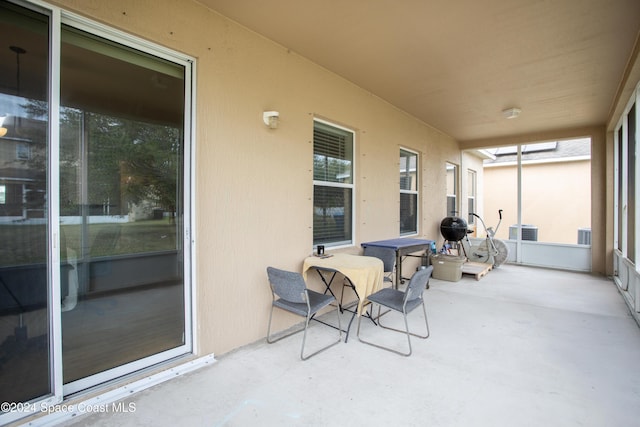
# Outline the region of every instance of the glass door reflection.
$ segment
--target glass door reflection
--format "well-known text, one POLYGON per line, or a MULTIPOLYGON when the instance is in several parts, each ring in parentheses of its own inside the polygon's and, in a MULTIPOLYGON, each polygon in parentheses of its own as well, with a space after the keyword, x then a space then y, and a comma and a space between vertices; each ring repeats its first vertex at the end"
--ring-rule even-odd
POLYGON ((0 88, 0 369, 0 402, 24 402, 51 394, 51 355, 49 283, 48 248, 49 223, 47 217, 48 127, 48 85, 49 43, 48 36, 49 16, 2 1, 0 5, 0 14, 3 18, 0 27, 0 74, 2 81, 0 88))
MULTIPOLYGON (((69 298, 62 311, 62 343, 64 383, 72 383, 183 345, 185 341, 185 312, 182 239, 183 231, 183 154, 184 68, 168 62, 69 27, 63 27, 62 37, 61 68, 60 215, 62 258, 68 265, 69 298)), ((87 386, 111 378, 107 377, 91 377, 87 386)))

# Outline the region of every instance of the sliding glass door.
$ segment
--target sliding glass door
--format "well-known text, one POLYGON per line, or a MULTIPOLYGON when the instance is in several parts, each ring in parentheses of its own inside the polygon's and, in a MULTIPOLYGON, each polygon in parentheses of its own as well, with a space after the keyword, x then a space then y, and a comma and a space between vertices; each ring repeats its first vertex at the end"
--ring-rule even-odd
MULTIPOLYGON (((0 253, 0 402, 37 402, 54 396, 51 401, 191 351, 190 294, 190 202, 189 155, 191 61, 75 16, 37 11, 2 1, 0 5, 0 38, 10 46, 0 53, 0 253)), ((14 415, 11 408, 2 408, 0 424, 14 415)))
POLYGON ((48 121, 49 101, 47 80, 49 72, 49 31, 50 19, 47 14, 2 2, 0 6, 0 38, 3 42, 0 48, 0 179, 0 402, 23 402, 53 393, 50 379, 51 359, 51 321, 49 271, 49 227, 47 203, 48 197, 49 131, 48 121))
MULTIPOLYGON (((185 344, 184 252, 181 238, 184 234, 184 153, 185 67, 65 25, 62 31, 61 66, 60 162, 60 223, 62 272, 70 285, 62 311, 63 367, 65 385, 180 346, 185 344)), ((72 390, 85 387, 84 381, 72 390)))

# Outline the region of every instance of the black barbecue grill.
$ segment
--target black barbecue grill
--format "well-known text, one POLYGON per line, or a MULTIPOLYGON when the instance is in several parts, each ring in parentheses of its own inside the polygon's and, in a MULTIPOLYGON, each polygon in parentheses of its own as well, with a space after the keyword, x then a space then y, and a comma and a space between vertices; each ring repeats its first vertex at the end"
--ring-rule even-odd
POLYGON ((440 230, 442 235, 446 241, 457 242, 463 240, 467 233, 468 228, 465 220, 459 217, 450 216, 445 218, 441 221, 440 230))

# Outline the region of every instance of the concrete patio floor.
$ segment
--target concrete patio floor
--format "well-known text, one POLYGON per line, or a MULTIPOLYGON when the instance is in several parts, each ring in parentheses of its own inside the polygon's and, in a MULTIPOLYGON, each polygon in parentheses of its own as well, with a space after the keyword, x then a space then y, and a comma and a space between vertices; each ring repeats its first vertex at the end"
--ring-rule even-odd
MULTIPOLYGON (((297 334, 269 346, 263 340, 218 357, 214 364, 135 394, 123 403, 133 405, 135 412, 82 415, 65 423, 69 426, 486 426, 631 426, 640 424, 640 331, 612 281, 591 275, 509 265, 504 265, 478 281, 469 275, 455 283, 432 279, 426 298, 431 337, 426 340, 413 339, 413 356, 405 358, 358 342, 355 321, 348 340, 304 362, 299 359, 302 335, 297 334)), ((361 331, 367 338, 400 347, 407 344, 402 335, 378 328, 364 319, 361 331)), ((313 322, 307 345, 321 344, 335 336, 335 331, 313 322)), ((424 326, 421 311, 414 311, 409 318, 414 327, 424 326)), ((394 312, 384 317, 390 323, 402 321, 394 312)), ((333 312, 324 317, 334 319, 333 312)), ((345 313, 343 325, 349 320, 345 313)))

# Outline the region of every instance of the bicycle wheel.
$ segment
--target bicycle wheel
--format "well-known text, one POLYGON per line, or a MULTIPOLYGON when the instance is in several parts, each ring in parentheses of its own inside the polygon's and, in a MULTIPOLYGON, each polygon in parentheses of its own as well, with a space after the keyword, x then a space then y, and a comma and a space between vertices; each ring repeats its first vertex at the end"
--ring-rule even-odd
POLYGON ((485 239, 476 246, 471 246, 468 257, 470 262, 486 263, 490 263, 492 258, 488 245, 488 241, 485 239))
POLYGON ((498 267, 506 261, 508 257, 509 251, 508 247, 502 240, 494 239, 493 243, 498 252, 498 253, 494 255, 494 267, 498 267))

